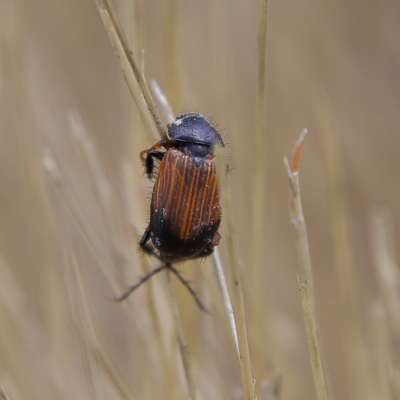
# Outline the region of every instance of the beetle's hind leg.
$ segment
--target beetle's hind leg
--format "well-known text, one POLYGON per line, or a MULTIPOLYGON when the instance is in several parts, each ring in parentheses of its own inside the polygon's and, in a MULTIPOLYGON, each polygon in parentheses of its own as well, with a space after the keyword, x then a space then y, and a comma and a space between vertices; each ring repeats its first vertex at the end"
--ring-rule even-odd
POLYGON ((115 302, 120 302, 126 299, 130 294, 155 275, 159 272, 165 269, 168 269, 175 274, 180 281, 188 290, 194 299, 199 308, 208 313, 210 312, 205 308, 194 289, 190 285, 189 281, 188 281, 181 275, 179 271, 174 268, 171 264, 165 263, 156 268, 146 275, 139 279, 137 283, 128 288, 128 290, 121 295, 117 297, 113 297, 111 300, 115 302))
POLYGON ((168 267, 167 264, 162 264, 162 265, 156 268, 146 275, 141 278, 140 279, 137 283, 133 285, 124 293, 118 297, 114 297, 113 300, 116 302, 120 302, 124 300, 135 290, 140 286, 147 281, 153 276, 164 269, 168 267))
POLYGON ((184 278, 183 277, 178 270, 174 268, 171 264, 167 263, 165 265, 169 270, 175 274, 180 281, 188 290, 194 299, 199 308, 204 311, 208 313, 210 312, 205 308, 194 289, 191 287, 189 281, 184 278))
MULTIPOLYGON (((118 297, 114 297, 113 300, 116 302, 120 302, 124 300, 135 290, 140 286, 147 281, 153 276, 164 269, 168 269, 177 276, 180 281, 188 290, 194 299, 199 308, 206 312, 209 312, 204 306, 197 295, 195 291, 190 285, 189 281, 184 278, 177 269, 176 269, 169 263, 164 263, 156 268, 146 275, 141 278, 137 283, 133 285, 124 293, 118 297)), ((154 256, 162 261, 161 256, 149 242, 151 235, 150 227, 147 227, 139 243, 142 250, 146 253, 154 256)), ((201 257, 206 256, 206 254, 202 254, 201 257)))
MULTIPOLYGON (((135 290, 140 286, 147 281, 153 276, 167 267, 166 262, 150 272, 146 275, 141 278, 137 283, 133 285, 124 293, 118 297, 114 297, 113 300, 117 302, 120 302, 124 300, 135 290)), ((141 249, 146 253, 154 256, 160 258, 159 254, 156 253, 154 248, 149 242, 151 235, 150 227, 148 226, 145 231, 139 243, 141 249)))

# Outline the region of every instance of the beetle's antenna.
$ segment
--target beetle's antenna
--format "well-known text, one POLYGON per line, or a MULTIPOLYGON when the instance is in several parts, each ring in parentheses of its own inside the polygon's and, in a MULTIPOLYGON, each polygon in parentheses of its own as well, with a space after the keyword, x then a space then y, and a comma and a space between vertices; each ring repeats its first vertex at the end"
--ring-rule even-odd
POLYGON ((148 280, 153 276, 167 267, 170 268, 168 264, 162 264, 162 265, 156 268, 146 275, 141 278, 140 279, 137 283, 132 286, 124 293, 121 296, 117 297, 113 297, 112 300, 116 302, 120 302, 126 299, 131 293, 148 280))
POLYGON ((178 270, 175 269, 172 265, 167 263, 165 266, 167 268, 177 276, 177 277, 180 281, 188 290, 193 297, 197 304, 199 308, 207 313, 209 313, 209 312, 204 306, 197 295, 197 294, 194 289, 190 286, 189 281, 184 278, 183 277, 178 270))

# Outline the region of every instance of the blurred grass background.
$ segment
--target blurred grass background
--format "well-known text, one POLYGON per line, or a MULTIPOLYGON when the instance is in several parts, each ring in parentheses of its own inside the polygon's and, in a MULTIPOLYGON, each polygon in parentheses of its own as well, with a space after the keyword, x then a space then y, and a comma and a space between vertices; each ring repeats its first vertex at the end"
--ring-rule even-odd
MULTIPOLYGON (((400 225, 400 188, 398 181, 400 141, 400 41, 400 4, 394 1, 362 2, 269 1, 266 78, 267 82, 266 145, 261 152, 256 147, 257 40, 258 2, 170 0, 118 1, 113 2, 137 58, 143 61, 146 80, 156 79, 172 103, 175 113, 195 111, 212 117, 228 143, 224 154, 233 168, 229 175, 243 272, 250 352, 259 399, 316 399, 297 286, 298 266, 288 210, 289 186, 282 158, 290 155, 301 128, 308 127, 300 172, 304 212, 307 222, 314 273, 317 314, 327 375, 335 399, 397 399, 399 395, 399 334, 390 323, 385 292, 379 282, 373 250, 377 240, 371 221, 376 206, 389 207, 394 228, 400 225), (265 189, 261 210, 253 210, 255 155, 265 157, 265 189), (254 214, 261 217, 262 234, 254 238, 254 214), (344 212, 346 222, 338 227, 338 210, 344 212), (339 165, 338 182, 331 174, 339 165)), ((143 176, 138 153, 155 141, 145 132, 93 0, 40 2, 0 0, 0 224, 0 382, 11 399, 187 399, 187 390, 172 324, 164 273, 133 294, 124 304, 112 304, 103 297, 121 293, 143 273, 142 259, 136 248, 139 236, 146 226, 150 185, 143 176), (52 156, 61 175, 51 169, 52 156), (49 175, 43 166, 43 160, 51 170, 49 175)), ((188 342, 198 399, 240 399, 242 395, 240 372, 210 260, 188 263, 181 267, 213 315, 202 313, 181 286, 174 284, 185 337, 188 342)), ((398 270, 388 280, 398 285, 398 270)), ((225 246, 222 238, 220 249, 223 259, 225 246)), ((393 254, 398 245, 393 235, 393 254)), ((146 258, 150 267, 158 264, 146 258)))

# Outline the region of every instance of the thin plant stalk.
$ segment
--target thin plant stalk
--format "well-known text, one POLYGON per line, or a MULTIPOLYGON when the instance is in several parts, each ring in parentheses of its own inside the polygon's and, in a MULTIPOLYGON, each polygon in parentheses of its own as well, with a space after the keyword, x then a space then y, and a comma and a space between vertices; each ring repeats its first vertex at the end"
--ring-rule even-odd
POLYGON ((303 130, 300 135, 299 139, 296 143, 293 154, 291 166, 286 158, 284 160, 288 175, 292 194, 290 205, 291 223, 294 230, 296 246, 302 274, 305 278, 305 280, 298 278, 298 283, 308 344, 314 379, 318 400, 328 400, 329 398, 325 376, 320 349, 315 310, 315 299, 313 285, 311 259, 309 249, 307 230, 301 202, 301 196, 299 180, 299 168, 301 152, 304 140, 307 130, 303 130))
POLYGON ((384 372, 387 389, 391 393, 393 399, 400 398, 400 293, 400 271, 395 254, 395 241, 393 224, 390 212, 384 209, 379 209, 374 212, 373 219, 373 240, 376 270, 379 283, 385 311, 385 315, 387 343, 387 364, 384 372))
MULTIPOLYGON (((247 337, 247 332, 243 292, 243 286, 241 276, 242 267, 240 263, 235 226, 233 219, 233 206, 228 196, 229 191, 228 187, 228 183, 226 179, 221 179, 221 195, 223 207, 226 210, 225 215, 225 223, 226 229, 225 240, 229 263, 232 273, 232 280, 231 289, 233 293, 233 301, 236 319, 236 327, 238 338, 239 358, 244 396, 245 400, 255 400, 256 396, 254 392, 254 383, 250 358, 249 345, 247 337)), ((220 171, 224 170, 224 162, 221 154, 217 150, 217 158, 220 171)))
POLYGON ((93 139, 88 135, 80 114, 71 110, 68 114, 70 129, 73 138, 89 179, 94 197, 98 205, 104 225, 109 233, 111 238, 115 238, 115 225, 112 219, 113 216, 110 205, 114 203, 109 188, 109 183, 104 175, 100 158, 95 150, 93 139))
POLYGON ((218 248, 215 248, 213 255, 214 265, 217 277, 223 297, 226 312, 232 336, 235 343, 238 354, 239 354, 238 334, 236 328, 235 316, 233 310, 232 304, 229 293, 224 273, 220 256, 218 248))
POLYGON ((400 343, 400 271, 396 259, 394 248, 394 230, 390 213, 384 209, 375 210, 373 217, 374 251, 379 281, 381 285, 382 293, 387 310, 392 330, 398 338, 400 343))
POLYGON ((0 398, 4 400, 10 400, 10 399, 5 390, 2 384, 0 384, 0 398))
POLYGON ((164 93, 156 80, 152 79, 150 82, 150 85, 152 89, 154 94, 160 103, 165 116, 172 122, 175 118, 172 107, 169 102, 168 99, 164 93))
MULTIPOLYGON (((265 269, 264 257, 263 252, 264 248, 263 241, 265 237, 265 225, 266 211, 267 207, 265 206, 267 179, 266 181, 267 159, 264 153, 266 148, 268 148, 266 122, 266 80, 267 40, 268 6, 268 0, 259 0, 258 25, 258 47, 257 90, 255 120, 255 158, 253 191, 252 212, 252 246, 250 254, 250 263, 253 273, 252 285, 255 295, 250 297, 251 306, 250 308, 251 318, 257 321, 266 320, 268 325, 270 318, 270 311, 265 297, 266 291, 262 286, 264 281, 263 276, 265 269), (263 307, 258 306, 262 303, 263 307)), ((255 371, 265 371, 262 359, 269 358, 271 349, 270 342, 270 335, 264 329, 256 329, 251 331, 251 340, 257 343, 267 343, 259 349, 262 353, 260 358, 256 358, 254 366, 255 371)))
POLYGON ((99 263, 105 276, 106 276, 108 280, 114 287, 114 290, 117 286, 116 279, 108 266, 112 264, 103 248, 98 241, 80 211, 71 193, 65 185, 60 171, 50 151, 48 149, 43 156, 43 165, 46 171, 49 175, 54 185, 61 195, 66 205, 82 234, 99 263))
POLYGON ((178 110, 182 109, 180 104, 181 98, 180 66, 178 61, 178 57, 177 28, 176 17, 179 5, 178 5, 176 0, 164 0, 162 3, 164 35, 165 57, 167 92, 173 109, 178 110))
POLYGON ((257 272, 257 282, 262 282, 259 278, 262 268, 260 261, 262 257, 262 246, 261 239, 263 236, 265 208, 264 204, 265 200, 265 184, 266 158, 264 154, 266 146, 266 89, 266 53, 267 31, 267 12, 268 0, 259 0, 259 7, 258 45, 258 77, 256 107, 256 134, 255 138, 256 142, 256 157, 254 157, 256 163, 255 168, 253 213, 252 219, 253 227, 253 246, 251 263, 257 272))
POLYGON ((108 0, 95 0, 106 30, 116 53, 129 89, 137 106, 147 132, 151 133, 154 139, 158 136, 165 138, 167 137, 165 129, 162 124, 155 105, 152 99, 145 80, 130 48, 128 42, 113 8, 108 0))
POLYGON ((302 307, 307 339, 312 366, 314 381, 318 400, 327 400, 331 397, 328 394, 328 388, 327 388, 320 350, 318 337, 317 326, 310 288, 307 281, 302 281, 298 277, 298 285, 300 294, 300 298, 302 307))
MULTIPOLYGON (((95 333, 95 329, 90 305, 87 296, 87 291, 82 274, 82 267, 76 258, 74 253, 70 251, 70 256, 72 267, 66 270, 73 270, 74 278, 70 280, 69 291, 74 320, 73 325, 77 332, 76 336, 80 341, 85 350, 84 354, 89 355, 92 362, 103 374, 108 380, 116 392, 122 399, 131 400, 136 398, 128 384, 123 378, 113 363, 104 352, 99 344, 95 333)), ((90 373, 91 363, 86 363, 90 373)))
POLYGON ((348 218, 347 200, 345 195, 344 174, 339 137, 335 131, 331 114, 325 109, 321 109, 321 123, 323 128, 324 150, 325 159, 327 164, 332 231, 335 261, 335 268, 338 276, 341 313, 344 325, 343 334, 344 354, 346 358, 343 364, 347 370, 347 375, 351 394, 350 398, 376 399, 378 395, 374 381, 374 373, 370 365, 367 346, 362 328, 361 317, 357 307, 359 290, 359 281, 356 276, 353 253, 351 247, 351 236, 348 218))
POLYGON ((182 362, 190 396, 190 400, 196 400, 196 391, 192 371, 190 359, 189 350, 187 344, 184 339, 182 328, 180 320, 178 307, 176 301, 173 290, 169 271, 168 270, 166 276, 167 274, 168 292, 169 292, 172 311, 176 335, 179 346, 182 362))
POLYGON ((307 232, 305 220, 303 215, 299 179, 299 166, 301 153, 303 142, 307 133, 305 128, 300 134, 298 141, 296 142, 292 158, 292 164, 290 168, 288 162, 285 158, 285 164, 286 166, 292 193, 290 208, 291 223, 294 229, 296 249, 302 272, 310 288, 310 294, 312 298, 313 305, 315 306, 313 277, 307 232))

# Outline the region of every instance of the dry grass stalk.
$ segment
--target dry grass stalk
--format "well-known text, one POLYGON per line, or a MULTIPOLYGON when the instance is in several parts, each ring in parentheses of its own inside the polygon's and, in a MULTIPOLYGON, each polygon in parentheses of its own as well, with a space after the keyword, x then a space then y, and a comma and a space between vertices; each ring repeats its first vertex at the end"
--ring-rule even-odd
POLYGON ((113 233, 111 235, 115 235, 115 227, 111 218, 112 215, 111 206, 114 200, 111 196, 110 186, 104 175, 102 166, 100 160, 96 151, 93 139, 87 132, 80 114, 76 111, 70 110, 68 116, 71 134, 80 155, 90 182, 94 197, 98 204, 103 221, 108 231, 113 233))
POLYGON ((339 138, 334 128, 332 117, 327 110, 323 110, 321 117, 321 122, 323 130, 324 148, 324 157, 327 163, 332 230, 336 272, 338 276, 341 313, 344 325, 343 335, 344 343, 344 353, 346 358, 343 363, 347 370, 350 384, 351 397, 357 399, 375 399, 378 394, 374 385, 374 374, 368 361, 368 350, 362 328, 361 317, 357 306, 359 290, 354 264, 347 206, 344 184, 344 173, 339 138))
POLYGON ((310 293, 313 305, 315 306, 314 291, 313 277, 309 247, 306 225, 303 213, 299 180, 299 166, 303 142, 307 132, 305 128, 300 134, 299 138, 295 145, 292 158, 292 163, 291 167, 285 157, 285 163, 291 187, 292 193, 290 208, 291 222, 295 235, 295 243, 298 257, 302 271, 310 289, 310 293))
POLYGON ((261 259, 263 250, 262 241, 265 224, 265 208, 264 204, 265 198, 265 189, 266 159, 264 152, 267 144, 266 123, 266 53, 267 31, 267 12, 268 0, 259 0, 259 7, 258 45, 258 74, 257 91, 256 114, 256 139, 255 174, 253 190, 253 199, 254 199, 252 220, 253 226, 253 244, 251 265, 256 269, 258 278, 256 282, 260 282, 259 276, 261 275, 262 267, 261 259))
POLYGON ((161 106, 165 116, 166 116, 168 120, 173 121, 175 118, 175 114, 174 116, 173 110, 168 100, 168 99, 164 93, 156 80, 152 79, 150 82, 151 87, 161 106))
POLYGON ((104 275, 113 286, 114 290, 118 287, 116 279, 112 271, 109 267, 112 263, 105 251, 97 239, 81 213, 72 195, 64 183, 64 181, 57 164, 49 150, 47 150, 43 157, 43 165, 46 171, 49 175, 54 185, 61 195, 74 220, 75 221, 93 253, 96 257, 101 267, 104 275))
POLYGON ((177 22, 176 22, 179 3, 175 0, 166 0, 162 2, 163 20, 163 30, 164 34, 163 37, 165 46, 166 60, 166 80, 168 96, 174 110, 181 110, 181 98, 180 65, 178 59, 177 22))
POLYGON ((108 35, 116 53, 129 89, 135 101, 145 127, 147 132, 152 134, 153 138, 160 136, 164 138, 167 136, 164 128, 159 118, 157 110, 152 99, 146 83, 130 48, 124 33, 116 15, 111 5, 108 0, 95 0, 108 35), (155 131, 156 127, 158 134, 155 131))
POLYGON ((238 354, 239 354, 238 334, 237 334, 235 318, 232 305, 226 281, 218 248, 215 248, 213 255, 214 265, 217 277, 218 282, 223 296, 225 309, 229 323, 230 329, 238 354))
POLYGON ((395 240, 391 214, 386 209, 378 209, 373 216, 373 240, 376 271, 385 310, 386 340, 387 344, 386 349, 387 362, 385 375, 387 388, 392 395, 393 399, 400 398, 400 272, 395 253, 395 240))
POLYGON ((10 399, 7 394, 2 384, 0 384, 0 395, 3 400, 10 400, 10 399))
POLYGON ((100 371, 107 379, 121 399, 132 400, 136 398, 127 382, 123 378, 115 366, 102 349, 96 336, 96 331, 91 310, 93 310, 88 298, 88 291, 84 282, 82 266, 78 261, 74 252, 70 251, 68 255, 69 261, 67 264, 73 268, 66 268, 69 272, 67 281, 71 307, 72 311, 73 325, 75 329, 77 338, 83 350, 81 354, 88 390, 93 399, 99 398, 102 391, 102 382, 96 376, 95 370, 100 371))
POLYGON ((325 374, 322 362, 322 359, 320 351, 316 320, 310 291, 310 287, 307 281, 302 281, 298 278, 298 283, 303 314, 310 356, 314 377, 314 381, 318 400, 325 400, 329 399, 328 390, 326 383, 325 374))
POLYGON ((299 169, 302 146, 307 130, 303 129, 296 144, 293 153, 291 167, 286 157, 284 160, 292 192, 292 196, 290 206, 291 221, 295 236, 295 242, 302 274, 306 278, 303 280, 299 278, 298 282, 305 326, 316 391, 319 400, 325 400, 329 399, 322 359, 320 349, 315 310, 315 298, 314 293, 311 260, 309 249, 307 230, 302 208, 300 187, 299 180, 299 169))
POLYGON ((196 400, 196 390, 192 372, 190 357, 188 346, 184 338, 182 327, 179 315, 179 312, 175 296, 173 291, 171 279, 169 271, 167 271, 167 277, 168 289, 172 311, 174 322, 175 332, 179 347, 183 366, 186 380, 188 387, 190 398, 190 400, 196 400))
MULTIPOLYGON (((250 359, 249 346, 247 335, 247 331, 241 274, 242 268, 239 256, 235 226, 233 218, 233 205, 228 195, 230 192, 226 177, 220 178, 221 190, 221 198, 224 211, 225 231, 225 244, 227 249, 228 259, 228 265, 230 266, 232 273, 231 289, 236 320, 236 328, 238 337, 239 351, 239 359, 245 400, 253 400, 257 398, 254 392, 254 383, 250 359)), ((223 159, 218 148, 217 155, 219 166, 219 170, 223 171, 225 167, 223 159)))

